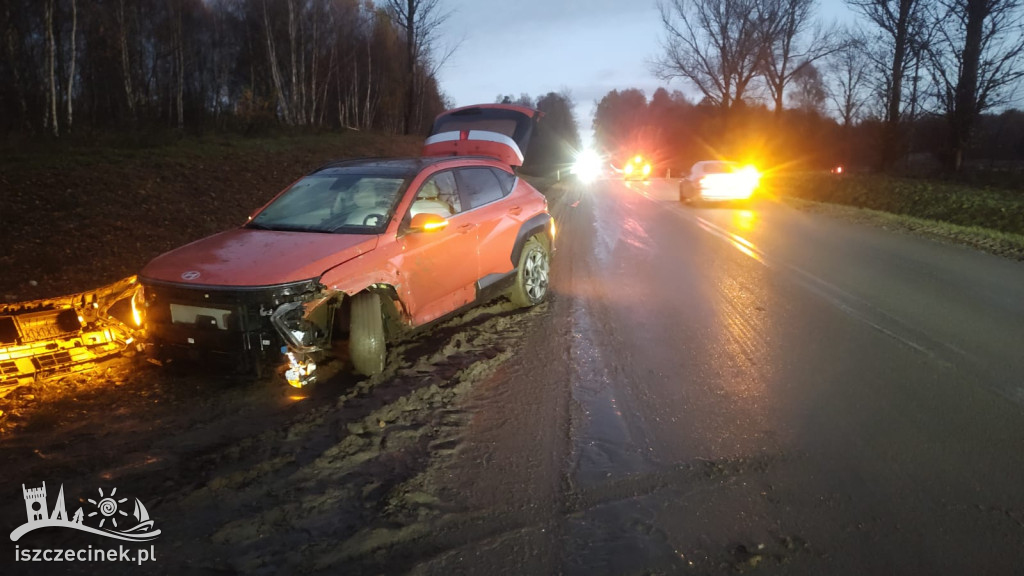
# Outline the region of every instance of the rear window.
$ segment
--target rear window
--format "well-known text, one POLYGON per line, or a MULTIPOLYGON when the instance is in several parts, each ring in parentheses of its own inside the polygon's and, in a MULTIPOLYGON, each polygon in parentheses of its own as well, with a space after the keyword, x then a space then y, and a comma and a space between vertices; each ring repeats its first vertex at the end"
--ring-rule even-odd
POLYGON ((437 118, 431 130, 431 136, 445 132, 478 130, 494 132, 512 138, 523 152, 528 148, 533 121, 526 113, 512 109, 481 107, 474 107, 447 113, 437 118))
POLYGON ((456 177, 458 181, 459 189, 467 205, 464 210, 472 209, 497 200, 504 196, 504 191, 496 175, 491 169, 484 167, 477 168, 464 168, 456 171, 456 177))
POLYGON ((491 169, 499 181, 504 195, 508 194, 512 191, 516 177, 515 175, 496 168, 491 168, 491 169))

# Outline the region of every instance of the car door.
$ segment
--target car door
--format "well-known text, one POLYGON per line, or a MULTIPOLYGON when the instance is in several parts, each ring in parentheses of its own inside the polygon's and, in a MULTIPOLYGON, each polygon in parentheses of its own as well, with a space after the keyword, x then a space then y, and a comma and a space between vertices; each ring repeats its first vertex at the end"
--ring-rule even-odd
POLYGON ((465 210, 466 204, 460 194, 454 174, 450 169, 431 174, 415 192, 416 197, 404 218, 398 240, 400 247, 397 268, 404 279, 400 288, 402 297, 416 326, 429 322, 474 300, 478 268, 477 243, 477 228, 473 214, 465 210), (445 211, 436 209, 442 204, 449 208, 450 214, 447 218, 447 226, 433 231, 412 231, 408 228, 413 213, 423 211, 445 216, 445 211))
POLYGON ((523 208, 517 204, 509 197, 515 177, 509 173, 487 166, 460 167, 455 172, 460 191, 477 227, 477 249, 479 253, 479 278, 482 288, 514 269, 510 257, 522 219, 523 208), (507 177, 502 181, 502 175, 507 177))

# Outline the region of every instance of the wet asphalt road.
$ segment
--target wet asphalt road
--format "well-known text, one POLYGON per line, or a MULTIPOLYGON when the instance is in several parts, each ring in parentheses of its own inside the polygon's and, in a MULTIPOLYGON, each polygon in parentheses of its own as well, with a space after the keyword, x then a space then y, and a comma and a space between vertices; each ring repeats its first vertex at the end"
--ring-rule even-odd
POLYGON ((551 307, 516 355, 472 394, 466 442, 443 472, 463 508, 460 519, 435 533, 436 555, 410 562, 413 573, 574 574, 683 573, 874 574, 1008 574, 1020 571, 1024 550, 1024 265, 954 246, 799 212, 765 200, 744 208, 688 208, 677 203, 675 182, 656 180, 649 183, 604 182, 566 192, 552 207, 560 226, 551 307))

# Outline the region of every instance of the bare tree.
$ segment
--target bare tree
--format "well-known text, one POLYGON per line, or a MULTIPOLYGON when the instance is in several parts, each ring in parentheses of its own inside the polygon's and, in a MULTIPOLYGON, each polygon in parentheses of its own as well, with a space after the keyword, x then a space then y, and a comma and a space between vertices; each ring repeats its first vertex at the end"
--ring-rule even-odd
POLYGON ((267 6, 267 0, 263 0, 262 4, 267 56, 279 111, 284 120, 288 124, 294 124, 290 110, 288 99, 285 93, 278 63, 275 44, 267 6))
POLYGON ((71 43, 70 62, 68 74, 66 95, 67 130, 71 131, 73 120, 73 92, 75 72, 77 36, 77 4, 76 0, 71 0, 72 16, 71 43))
POLYGON ((44 127, 49 127, 54 137, 59 136, 59 131, 57 107, 59 98, 56 85, 55 54, 56 50, 53 26, 55 0, 46 0, 44 11, 44 23, 46 39, 46 60, 47 64, 48 100, 44 117, 44 127))
POLYGON ((407 91, 405 105, 404 132, 409 135, 412 131, 420 87, 419 73, 430 53, 432 43, 438 29, 450 16, 451 12, 440 12, 440 0, 386 0, 385 4, 393 20, 405 33, 407 91))
POLYGON ((1007 91, 1024 76, 1024 17, 1021 0, 940 0, 932 7, 930 20, 935 30, 934 39, 928 49, 928 67, 936 85, 939 104, 949 123, 950 137, 949 167, 959 172, 963 162, 963 155, 979 117, 983 112, 1006 102, 1007 91))
POLYGON ((841 38, 834 26, 827 28, 812 21, 816 0, 760 0, 758 30, 762 38, 763 57, 762 61, 764 77, 778 117, 782 114, 786 86, 800 76, 805 68, 842 48, 841 38))
POLYGON ((438 11, 443 0, 413 2, 411 69, 407 57, 406 31, 382 1, 360 0, 104 0, 92 3, 79 0, 0 0, 0 130, 23 132, 41 131, 58 136, 82 125, 112 127, 160 122, 176 129, 210 120, 227 128, 226 116, 240 116, 247 125, 273 117, 285 124, 356 126, 361 129, 414 130, 437 111, 442 98, 435 76, 447 53, 431 49, 431 39, 444 16, 438 11), (338 120, 330 114, 337 102, 338 120))
POLYGON ((4 32, 4 46, 7 58, 7 62, 11 73, 21 118, 21 123, 28 132, 34 132, 30 117, 29 108, 26 96, 26 88, 23 84, 23 77, 20 69, 22 64, 19 51, 22 40, 19 29, 15 24, 11 8, 11 3, 5 1, 4 5, 3 20, 6 24, 4 32))
POLYGON ((682 78, 696 86, 709 101, 727 111, 735 105, 742 102, 753 79, 758 75, 762 56, 762 38, 758 28, 758 0, 659 0, 658 4, 666 37, 663 43, 664 53, 654 63, 656 73, 663 79, 682 78))
POLYGON ((175 102, 177 122, 177 127, 179 130, 184 128, 184 72, 185 74, 183 24, 184 0, 179 0, 176 4, 176 13, 171 17, 174 18, 173 29, 173 44, 175 57, 176 73, 176 89, 175 102))
POLYGON ((119 45, 123 84, 129 112, 134 120, 135 114, 135 96, 132 83, 132 73, 129 50, 128 35, 128 22, 125 11, 125 0, 119 0, 118 7, 116 15, 119 28, 119 45))
POLYGON ((827 91, 823 79, 816 66, 811 64, 799 67, 798 71, 792 75, 792 83, 795 89, 789 93, 789 98, 793 107, 806 113, 816 114, 820 116, 824 115, 824 110, 827 99, 827 91))
POLYGON ((883 167, 889 166, 899 157, 901 120, 905 95, 904 83, 909 69, 913 67, 922 47, 923 23, 922 6, 925 0, 846 0, 849 5, 860 12, 880 30, 880 39, 886 44, 887 62, 881 63, 884 87, 883 94, 885 112, 881 162, 883 167))
POLYGON ((302 104, 302 90, 299 78, 300 71, 300 67, 297 61, 299 50, 297 47, 297 35, 298 19, 295 13, 295 0, 287 0, 288 16, 288 37, 290 49, 291 77, 291 84, 290 97, 292 113, 292 118, 295 123, 301 124, 305 123, 304 113, 302 104))
POLYGON ((845 129, 851 126, 860 118, 868 98, 867 90, 869 82, 869 73, 870 61, 865 54, 863 41, 855 39, 847 41, 844 48, 830 56, 828 62, 831 73, 827 77, 831 79, 828 89, 829 98, 833 104, 845 129))

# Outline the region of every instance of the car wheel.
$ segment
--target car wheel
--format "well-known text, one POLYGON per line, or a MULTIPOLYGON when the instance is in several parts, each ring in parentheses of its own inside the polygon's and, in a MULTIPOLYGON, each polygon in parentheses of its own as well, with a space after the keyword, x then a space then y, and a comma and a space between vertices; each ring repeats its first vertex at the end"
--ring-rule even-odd
POLYGON ((380 296, 379 294, 363 292, 354 296, 351 303, 350 318, 349 353, 356 372, 370 377, 383 371, 386 358, 386 343, 380 296))
POLYGON ((544 243, 535 236, 527 241, 523 248, 517 269, 515 282, 510 290, 509 297, 512 303, 520 307, 527 307, 536 305, 543 301, 547 294, 549 285, 550 255, 544 243))

